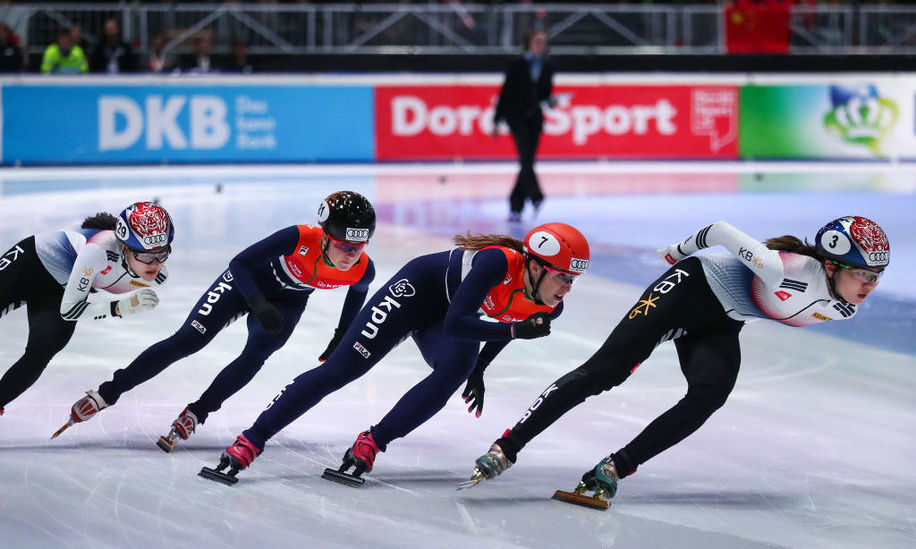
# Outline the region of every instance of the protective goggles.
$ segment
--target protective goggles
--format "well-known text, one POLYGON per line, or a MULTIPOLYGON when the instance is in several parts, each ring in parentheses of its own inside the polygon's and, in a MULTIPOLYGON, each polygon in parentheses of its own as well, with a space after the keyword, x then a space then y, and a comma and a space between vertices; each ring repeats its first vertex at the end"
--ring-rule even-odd
POLYGON ((168 259, 171 250, 170 245, 164 249, 156 252, 140 251, 130 248, 129 250, 134 259, 143 264, 163 263, 168 259))
POLYGON ((334 247, 342 252, 349 254, 351 253, 360 252, 368 245, 368 241, 358 243, 342 240, 338 240, 326 233, 330 242, 334 247))
POLYGON ((862 282, 867 283, 878 282, 883 275, 883 271, 875 271, 854 267, 850 265, 835 261, 833 262, 836 266, 849 271, 851 275, 862 282))
POLYGON ((541 264, 544 268, 550 275, 561 283, 567 285, 572 285, 580 275, 576 274, 572 274, 565 271, 562 271, 545 264, 541 264))

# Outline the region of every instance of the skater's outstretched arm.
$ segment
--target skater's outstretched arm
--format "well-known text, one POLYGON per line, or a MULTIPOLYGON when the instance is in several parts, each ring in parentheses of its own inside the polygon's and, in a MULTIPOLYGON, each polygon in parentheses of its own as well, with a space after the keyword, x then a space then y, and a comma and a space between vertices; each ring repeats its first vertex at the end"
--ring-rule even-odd
POLYGON ((74 262, 60 305, 60 314, 64 320, 75 321, 85 318, 98 319, 121 316, 154 308, 158 303, 158 298, 152 289, 143 289, 123 299, 111 301, 91 302, 87 300, 96 277, 108 267, 107 252, 100 246, 90 241, 80 250, 74 262))
POLYGON ((744 233, 725 221, 718 221, 701 229, 688 237, 683 242, 672 244, 664 248, 657 250, 658 255, 669 264, 673 264, 691 255, 699 250, 718 245, 725 247, 768 285, 778 285, 784 277, 784 268, 778 252, 767 248, 764 243, 744 233))

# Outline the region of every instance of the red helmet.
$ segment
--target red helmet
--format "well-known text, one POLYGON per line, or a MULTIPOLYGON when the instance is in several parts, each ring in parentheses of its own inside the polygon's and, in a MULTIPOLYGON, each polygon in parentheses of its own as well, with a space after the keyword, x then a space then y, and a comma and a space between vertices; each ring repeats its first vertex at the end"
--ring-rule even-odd
POLYGON ((524 250, 528 255, 559 270, 574 274, 584 274, 588 268, 590 255, 588 242, 582 233, 570 225, 562 223, 546 223, 533 228, 526 236, 524 242, 524 250))

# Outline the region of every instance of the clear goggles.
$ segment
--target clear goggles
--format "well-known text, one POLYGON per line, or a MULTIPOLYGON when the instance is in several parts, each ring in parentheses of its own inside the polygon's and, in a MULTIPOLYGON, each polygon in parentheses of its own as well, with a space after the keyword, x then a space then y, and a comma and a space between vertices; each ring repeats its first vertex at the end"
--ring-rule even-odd
POLYGON ((358 243, 342 240, 338 240, 331 236, 330 234, 326 233, 330 243, 337 249, 345 253, 349 254, 362 251, 368 245, 368 241, 358 243))
POLYGON ((143 264, 164 263, 169 257, 171 250, 170 246, 168 246, 162 250, 154 252, 146 251, 139 251, 129 247, 129 250, 134 259, 143 264))
POLYGON ((883 274, 883 270, 879 271, 875 271, 858 267, 854 267, 850 265, 834 261, 834 264, 843 269, 849 271, 851 275, 862 282, 867 283, 878 282, 881 278, 883 274))
POLYGON ((542 264, 543 267, 551 277, 565 285, 572 285, 580 275, 578 274, 574 274, 564 271, 556 269, 546 264, 542 264))

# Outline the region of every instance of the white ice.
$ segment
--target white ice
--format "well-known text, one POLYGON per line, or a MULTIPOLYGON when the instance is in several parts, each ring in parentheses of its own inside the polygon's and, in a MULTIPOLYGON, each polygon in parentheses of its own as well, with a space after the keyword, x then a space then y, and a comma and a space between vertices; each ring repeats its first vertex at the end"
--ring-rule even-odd
MULTIPOLYGON (((548 198, 537 220, 515 229, 506 223, 508 193, 516 168, 510 164, 269 167, 46 169, 0 171, 0 245, 7 248, 29 233, 75 225, 90 212, 118 210, 134 200, 158 198, 176 220, 177 236, 159 309, 127 319, 80 323, 71 344, 55 358, 35 385, 7 407, 0 424, 0 548, 176 548, 269 547, 474 548, 555 547, 898 549, 916 547, 916 347, 913 342, 916 311, 914 215, 916 211, 916 166, 876 165, 545 163, 538 166, 548 198), (373 291, 410 257, 449 248, 449 236, 460 231, 522 233, 538 221, 564 221, 580 227, 593 244, 592 270, 577 283, 550 338, 511 344, 488 369, 484 414, 474 419, 457 393, 438 415, 380 455, 363 488, 348 488, 319 478, 324 467, 335 467, 357 434, 379 419, 427 369, 410 341, 395 350, 369 374, 329 397, 279 435, 232 488, 196 477, 202 465, 214 466, 220 454, 293 376, 315 365, 337 322, 344 291, 316 292, 290 342, 270 359, 256 378, 169 455, 154 446, 179 411, 239 352, 246 335, 241 321, 227 328, 210 346, 124 395, 117 405, 49 442, 48 436, 67 419, 70 404, 152 343, 174 332, 204 289, 239 250, 285 225, 312 222, 319 198, 343 187, 363 192, 375 202, 381 221, 369 249, 379 268, 373 291), (694 435, 641 467, 622 483, 610 511, 601 512, 550 500, 553 490, 573 488, 582 472, 622 445, 682 396, 685 386, 671 343, 665 344, 622 386, 587 400, 534 440, 505 475, 467 491, 454 490, 492 441, 513 424, 546 385, 590 356, 647 285, 665 268, 653 251, 721 218, 762 239, 787 233, 810 238, 826 220, 849 213, 867 215, 883 224, 892 242, 892 265, 858 318, 831 329, 794 329, 768 322, 749 323, 742 332, 743 362, 736 389, 727 404, 694 435)), ((26 339, 25 311, 0 318, 0 374, 20 355, 26 339)))

